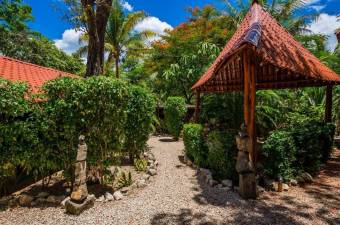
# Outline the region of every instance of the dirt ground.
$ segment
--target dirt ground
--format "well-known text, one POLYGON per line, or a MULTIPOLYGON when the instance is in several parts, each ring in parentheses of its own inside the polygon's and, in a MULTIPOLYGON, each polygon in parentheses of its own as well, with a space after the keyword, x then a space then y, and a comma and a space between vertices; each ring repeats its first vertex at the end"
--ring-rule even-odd
POLYGON ((271 224, 294 225, 302 224, 307 225, 340 224, 340 150, 336 151, 329 163, 325 165, 313 184, 303 187, 293 187, 287 192, 278 193, 272 192, 266 192, 257 200, 246 201, 240 198, 237 193, 220 189, 206 185, 194 169, 183 164, 183 142, 173 142, 167 137, 152 137, 148 143, 159 162, 158 173, 146 188, 140 190, 134 194, 119 201, 104 203, 96 203, 95 206, 78 217, 67 215, 64 210, 58 207, 45 207, 17 208, 0 211, 0 224, 63 224, 67 225, 76 224, 115 224, 120 225, 124 224, 135 225, 149 224, 153 225, 182 224, 197 224, 202 225, 219 224, 223 225, 236 224, 243 225, 256 224, 267 225, 271 224))

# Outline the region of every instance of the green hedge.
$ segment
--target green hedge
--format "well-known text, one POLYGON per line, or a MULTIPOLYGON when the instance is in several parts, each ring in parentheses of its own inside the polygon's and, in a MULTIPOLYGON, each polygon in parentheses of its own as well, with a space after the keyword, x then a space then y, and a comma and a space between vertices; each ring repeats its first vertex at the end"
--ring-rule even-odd
POLYGON ((183 131, 183 139, 185 147, 185 152, 188 157, 197 165, 201 167, 209 168, 213 174, 214 178, 218 180, 222 180, 227 178, 236 181, 238 177, 235 167, 236 163, 237 150, 235 140, 235 133, 231 132, 226 132, 214 131, 209 133, 206 140, 203 133, 203 129, 202 125, 198 124, 185 124, 183 131))
POLYGON ((155 120, 156 102, 154 96, 148 91, 141 87, 137 86, 131 86, 130 91, 131 95, 130 100, 127 106, 127 120, 125 124, 125 134, 126 138, 125 143, 125 147, 129 152, 131 157, 139 157, 141 152, 143 152, 146 147, 146 143, 149 137, 150 133, 154 131, 154 127, 153 124, 155 120))
POLYGON ((183 134, 183 139, 185 147, 186 155, 192 160, 199 166, 204 168, 207 164, 207 150, 205 147, 204 139, 203 134, 203 129, 202 125, 198 124, 186 124, 184 125, 183 134))
POLYGON ((215 179, 220 180, 226 179, 231 179, 235 181, 239 178, 236 169, 236 165, 237 149, 235 139, 235 133, 231 132, 227 132, 213 131, 207 137, 208 155, 207 162, 208 166, 211 170, 215 179))
POLYGON ((333 139, 335 128, 334 124, 328 124, 321 122, 308 120, 297 125, 293 125, 287 128, 274 131, 264 143, 262 153, 264 157, 264 172, 269 176, 276 179, 280 174, 286 181, 302 171, 305 171, 314 174, 318 172, 320 168, 320 164, 327 161, 329 159, 332 149, 333 139))
POLYGON ((91 165, 99 165, 103 174, 106 168, 118 154, 134 153, 143 151, 149 135, 152 131, 152 123, 155 104, 153 96, 141 87, 131 86, 120 80, 100 76, 86 79, 61 78, 47 83, 44 87, 44 93, 41 97, 44 101, 38 101, 33 100, 27 90, 27 85, 0 80, 0 107, 1 113, 0 124, 0 187, 0 193, 5 191, 5 185, 1 185, 13 176, 17 167, 21 168, 30 175, 39 176, 45 176, 56 170, 63 170, 73 172, 73 165, 75 158, 79 135, 85 135, 88 146, 88 160, 91 165))
POLYGON ((178 140, 180 135, 181 130, 182 130, 184 118, 186 114, 186 106, 184 98, 180 97, 169 97, 165 103, 164 112, 166 125, 169 132, 174 138, 176 140, 178 140))

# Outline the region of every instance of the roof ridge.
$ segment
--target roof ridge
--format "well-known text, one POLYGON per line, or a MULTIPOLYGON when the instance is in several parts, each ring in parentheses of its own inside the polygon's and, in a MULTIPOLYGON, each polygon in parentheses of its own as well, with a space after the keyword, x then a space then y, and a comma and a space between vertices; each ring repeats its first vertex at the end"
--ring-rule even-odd
POLYGON ((67 72, 56 69, 49 67, 39 65, 28 62, 13 58, 6 56, 0 56, 0 60, 2 58, 13 61, 21 63, 32 66, 40 68, 54 71, 58 72, 67 73, 65 74, 76 75, 68 72, 67 72))

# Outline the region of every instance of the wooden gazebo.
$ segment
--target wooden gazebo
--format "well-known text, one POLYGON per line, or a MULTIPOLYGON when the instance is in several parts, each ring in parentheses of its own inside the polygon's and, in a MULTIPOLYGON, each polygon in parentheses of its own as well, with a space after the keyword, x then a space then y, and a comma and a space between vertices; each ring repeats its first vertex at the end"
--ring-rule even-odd
POLYGON ((340 83, 340 77, 334 72, 322 63, 298 42, 266 11, 255 0, 245 18, 216 60, 199 80, 191 89, 197 93, 196 119, 198 117, 200 105, 200 93, 209 93, 244 92, 244 118, 248 134, 252 141, 250 154, 253 160, 255 159, 255 145, 256 141, 255 128, 255 116, 256 94, 256 90, 291 88, 318 86, 327 86, 325 120, 330 122, 332 107, 332 86, 340 83))

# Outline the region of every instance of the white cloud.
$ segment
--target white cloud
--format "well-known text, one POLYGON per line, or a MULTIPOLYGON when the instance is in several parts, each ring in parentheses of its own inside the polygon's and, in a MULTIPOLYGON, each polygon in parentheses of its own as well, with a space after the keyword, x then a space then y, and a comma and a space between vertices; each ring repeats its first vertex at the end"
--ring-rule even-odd
POLYGON ((58 39, 54 40, 56 46, 60 49, 64 51, 68 54, 71 54, 75 52, 82 46, 80 42, 79 43, 80 36, 81 36, 83 32, 81 31, 77 31, 74 29, 68 29, 64 31, 62 35, 62 39, 58 39))
POLYGON ((141 32, 146 30, 150 30, 160 35, 164 34, 164 32, 167 28, 168 29, 170 30, 174 28, 169 24, 160 20, 159 18, 155 17, 148 17, 146 18, 135 26, 135 29, 137 32, 141 32))
POLYGON ((123 8, 130 12, 133 11, 133 6, 131 5, 126 1, 122 1, 121 3, 123 8))
POLYGON ((307 28, 310 30, 314 33, 327 35, 329 38, 326 45, 327 49, 331 50, 332 51, 334 50, 337 44, 337 40, 335 34, 334 34, 336 29, 340 27, 340 21, 337 21, 337 19, 336 15, 331 15, 323 13, 322 13, 316 21, 310 24, 307 28))
POLYGON ((312 5, 321 1, 322 0, 306 0, 304 1, 306 5, 312 5))
POLYGON ((325 5, 314 5, 309 7, 317 11, 318 12, 325 8, 327 6, 325 5))

